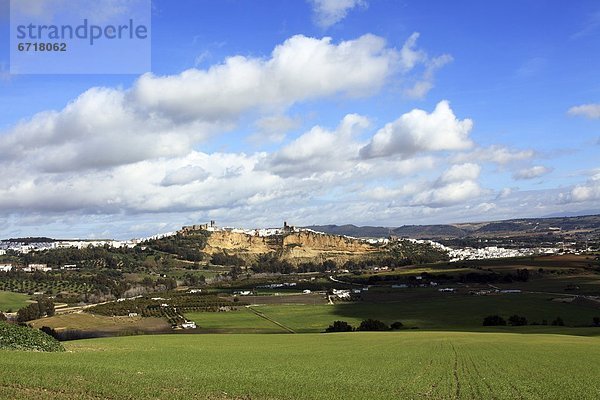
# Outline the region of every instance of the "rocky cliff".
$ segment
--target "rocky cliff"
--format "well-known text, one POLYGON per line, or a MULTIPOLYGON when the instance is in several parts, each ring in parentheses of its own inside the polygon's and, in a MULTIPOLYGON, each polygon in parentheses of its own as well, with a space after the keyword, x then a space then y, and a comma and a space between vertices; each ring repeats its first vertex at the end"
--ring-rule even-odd
POLYGON ((251 258, 260 254, 275 253, 280 257, 294 263, 305 261, 321 262, 330 259, 340 263, 350 259, 356 259, 382 250, 378 247, 361 240, 336 235, 324 234, 307 231, 294 232, 264 237, 229 231, 215 231, 209 236, 204 251, 209 254, 225 252, 230 255, 236 255, 246 258, 251 258))

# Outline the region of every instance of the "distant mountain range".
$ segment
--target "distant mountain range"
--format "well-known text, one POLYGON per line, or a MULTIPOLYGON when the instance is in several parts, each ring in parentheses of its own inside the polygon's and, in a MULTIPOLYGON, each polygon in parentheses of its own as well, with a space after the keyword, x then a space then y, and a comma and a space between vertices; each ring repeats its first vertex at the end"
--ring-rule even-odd
POLYGON ((418 239, 447 239, 473 237, 537 236, 550 234, 561 235, 587 234, 592 233, 600 235, 600 215, 575 216, 564 216, 545 218, 533 218, 473 223, 469 223, 426 225, 406 225, 399 227, 385 227, 342 225, 315 225, 305 227, 319 232, 357 237, 369 237, 374 238, 391 236, 406 237, 418 239))

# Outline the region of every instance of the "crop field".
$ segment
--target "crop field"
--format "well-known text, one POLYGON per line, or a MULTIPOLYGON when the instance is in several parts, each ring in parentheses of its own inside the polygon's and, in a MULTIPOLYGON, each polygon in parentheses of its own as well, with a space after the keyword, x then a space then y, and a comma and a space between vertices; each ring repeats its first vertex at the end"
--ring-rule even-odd
POLYGON ((11 310, 14 312, 28 304, 29 296, 23 294, 3 291, 0 291, 0 312, 5 312, 11 310))
POLYGON ((24 293, 38 292, 51 293, 56 293, 64 291, 72 293, 82 293, 88 289, 83 283, 68 281, 67 280, 61 281, 36 281, 32 279, 17 279, 4 277, 0 281, 0 290, 24 293))
MULTIPOLYGON (((513 294, 486 296, 476 296, 433 292, 421 293, 417 290, 409 291, 398 294, 394 301, 380 302, 354 302, 330 304, 264 304, 251 307, 273 322, 271 328, 280 328, 277 323, 297 333, 323 332, 334 320, 343 320, 357 327, 362 320, 370 318, 378 319, 388 324, 400 320, 408 328, 430 330, 534 332, 549 332, 594 335, 600 335, 600 328, 591 328, 593 318, 600 315, 600 306, 592 304, 563 303, 550 300, 553 297, 545 294, 513 294), (525 316, 530 324, 535 322, 541 324, 545 319, 548 324, 560 315, 567 326, 563 327, 532 325, 521 327, 483 327, 482 322, 485 317, 494 314, 502 315, 505 319, 514 314, 525 316)), ((252 332, 252 328, 261 330, 268 327, 268 321, 240 307, 239 311, 219 313, 185 313, 187 318, 195 321, 201 329, 205 328, 225 332, 252 332)))
POLYGON ((193 321, 204 330, 213 332, 234 333, 285 333, 286 331, 278 325, 263 318, 254 313, 251 309, 244 307, 240 307, 237 311, 223 312, 191 312, 185 314, 186 318, 193 321))
POLYGON ((67 353, 31 353, 0 351, 0 398, 51 399, 133 398, 138 399, 362 399, 367 398, 390 399, 485 399, 597 399, 600 393, 599 338, 555 335, 535 335, 405 331, 401 332, 293 335, 183 335, 145 336, 84 340, 66 343, 67 353))
MULTIPOLYGON (((389 324, 395 321, 400 321, 408 328, 443 330, 491 330, 498 331, 498 327, 482 327, 482 321, 487 315, 498 314, 506 318, 514 314, 525 316, 530 323, 534 322, 541 323, 544 319, 549 323, 557 317, 562 317, 566 325, 573 327, 582 327, 591 326, 593 317, 600 316, 600 310, 598 306, 583 304, 561 303, 551 301, 551 296, 540 294, 517 294, 490 296, 473 296, 453 294, 446 294, 429 297, 405 299, 407 301, 377 302, 340 303, 333 305, 261 305, 254 308, 274 320, 298 332, 321 332, 335 320, 343 320, 355 326, 365 319, 370 318, 378 319, 389 324)), ((516 329, 534 331, 538 330, 545 331, 549 328, 540 325, 517 328, 510 327, 501 329, 516 329)), ((600 334, 600 328, 591 328, 586 334, 600 334)), ((562 328, 566 332, 571 328, 562 328)))
POLYGON ((170 324, 165 320, 160 318, 124 317, 112 317, 97 315, 82 312, 80 313, 61 314, 55 316, 32 321, 29 324, 33 327, 38 329, 44 326, 60 330, 63 329, 86 331, 103 332, 117 334, 121 333, 166 331, 170 330, 170 324))

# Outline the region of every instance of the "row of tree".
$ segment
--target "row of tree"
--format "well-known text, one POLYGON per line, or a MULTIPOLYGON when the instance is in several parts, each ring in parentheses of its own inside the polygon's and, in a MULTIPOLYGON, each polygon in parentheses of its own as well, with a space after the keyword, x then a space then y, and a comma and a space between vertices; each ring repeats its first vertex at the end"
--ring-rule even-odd
MULTIPOLYGON (((502 316, 496 315, 490 315, 484 318, 483 322, 483 326, 521 326, 528 325, 528 321, 526 317, 517 315, 516 314, 509 317, 507 322, 502 316)), ((565 324, 563 319, 559 316, 551 322, 551 325, 556 326, 564 326, 565 324)), ((540 325, 548 325, 548 320, 543 320, 540 325)), ((536 322, 531 325, 538 325, 536 322)))
POLYGON ((355 328, 351 325, 344 321, 334 321, 325 331, 326 333, 341 332, 364 331, 381 331, 398 330, 402 328, 403 324, 399 321, 397 321, 388 326, 388 325, 383 322, 379 320, 373 319, 366 319, 361 322, 359 326, 355 328))

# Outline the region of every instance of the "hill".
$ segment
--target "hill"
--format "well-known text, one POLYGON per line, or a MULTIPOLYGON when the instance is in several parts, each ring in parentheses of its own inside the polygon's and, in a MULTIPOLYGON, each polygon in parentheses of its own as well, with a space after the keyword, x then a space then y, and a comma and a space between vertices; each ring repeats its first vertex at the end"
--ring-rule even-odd
POLYGON ((359 227, 352 225, 331 225, 311 226, 311 229, 321 232, 358 237, 388 237, 391 231, 396 236, 420 239, 453 239, 470 237, 474 238, 519 236, 540 237, 550 234, 560 237, 600 237, 600 215, 587 215, 585 216, 577 216, 542 218, 530 218, 472 223, 441 224, 433 225, 406 225, 395 228, 389 228, 366 226, 359 227))

